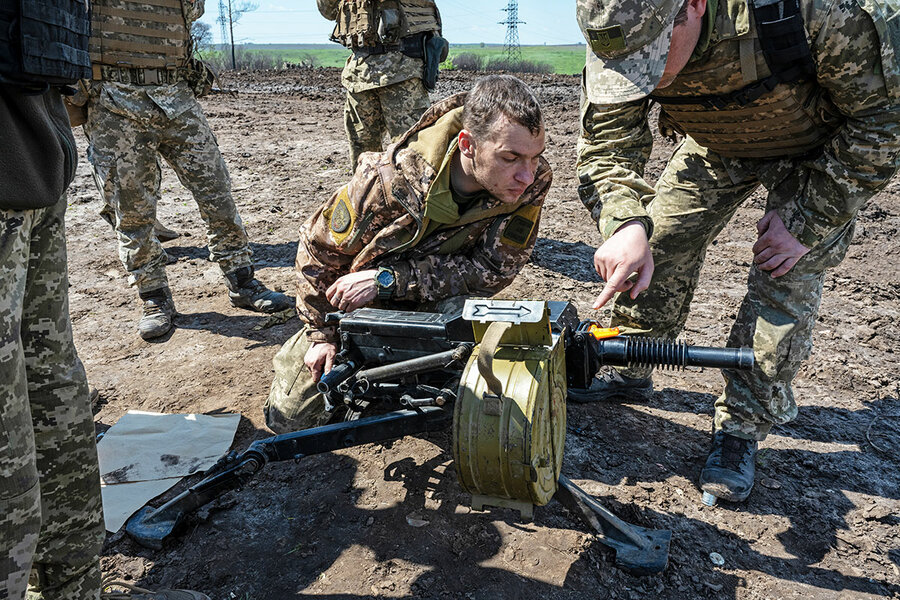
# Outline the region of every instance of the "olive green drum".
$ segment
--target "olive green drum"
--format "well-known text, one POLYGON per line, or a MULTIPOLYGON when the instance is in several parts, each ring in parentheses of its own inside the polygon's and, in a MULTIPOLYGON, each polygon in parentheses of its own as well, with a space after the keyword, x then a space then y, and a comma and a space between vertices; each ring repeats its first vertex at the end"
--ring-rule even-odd
POLYGON ((555 493, 562 463, 566 426, 566 379, 564 350, 561 336, 550 345, 494 344, 496 351, 486 367, 478 361, 479 354, 492 344, 483 343, 476 347, 463 373, 454 412, 453 432, 455 464, 461 486, 473 495, 473 508, 485 504, 518 508, 524 516, 530 516, 532 505, 546 505, 555 493), (502 387, 502 394, 492 393, 491 376, 488 368, 502 387))

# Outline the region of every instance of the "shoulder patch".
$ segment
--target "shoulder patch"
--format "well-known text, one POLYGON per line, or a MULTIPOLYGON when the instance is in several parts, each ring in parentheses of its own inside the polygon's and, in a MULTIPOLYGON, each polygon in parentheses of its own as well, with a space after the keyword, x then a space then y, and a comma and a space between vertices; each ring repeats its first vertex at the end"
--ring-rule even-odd
POLYGON ((500 239, 505 244, 520 248, 524 248, 530 238, 536 223, 537 218, 540 212, 540 207, 534 206, 525 206, 516 211, 503 230, 500 239))
POLYGON ((624 50, 626 46, 623 30, 619 24, 600 29, 586 29, 592 50, 597 54, 601 55, 613 52, 624 50))
POLYGON ((330 226, 332 236, 339 245, 349 235, 352 230, 352 226, 355 220, 355 215, 350 204, 346 186, 339 193, 331 211, 330 226))

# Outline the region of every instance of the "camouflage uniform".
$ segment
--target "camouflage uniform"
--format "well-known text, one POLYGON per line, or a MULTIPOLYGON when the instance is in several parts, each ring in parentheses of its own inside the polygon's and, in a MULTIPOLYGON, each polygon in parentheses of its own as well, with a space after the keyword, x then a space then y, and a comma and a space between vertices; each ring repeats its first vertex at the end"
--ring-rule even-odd
MULTIPOLYGON (((114 209, 120 257, 132 284, 142 293, 168 287, 165 269, 167 255, 153 232, 161 173, 157 155, 161 156, 175 171, 180 181, 194 196, 208 230, 207 237, 211 256, 226 274, 251 265, 249 241, 232 197, 230 177, 214 136, 182 69, 158 69, 163 78, 172 77, 172 82, 144 84, 133 81, 136 72, 150 70, 108 67, 97 64, 88 102, 88 119, 84 129, 89 141, 88 155, 98 187, 108 206, 114 209)), ((203 14, 203 0, 184 0, 186 28, 203 14)), ((94 4, 112 4, 114 0, 101 0, 94 4)))
MULTIPOLYGON (((491 296, 509 285, 528 260, 537 237, 541 209, 553 177, 548 163, 542 157, 533 182, 516 203, 504 203, 483 192, 460 214, 449 190, 449 162, 455 153, 465 94, 459 94, 435 104, 413 128, 383 153, 365 153, 351 182, 337 190, 302 227, 295 266, 298 284, 297 308, 307 327, 292 343, 303 345, 289 354, 301 357, 313 342, 336 342, 334 327, 325 327, 324 314, 337 310, 327 300, 324 291, 343 274, 382 267, 394 269, 397 284, 391 301, 381 305, 402 310, 442 310, 469 295, 491 296)), ((271 394, 265 408, 268 426, 277 432, 313 426, 324 404, 303 364, 296 366, 297 380, 280 394, 271 394)))
MULTIPOLYGON (((790 382, 811 350, 811 333, 820 301, 825 270, 840 263, 850 242, 858 209, 877 191, 884 188, 897 169, 900 144, 900 71, 891 42, 898 38, 895 24, 887 21, 878 6, 867 2, 832 3, 819 0, 801 0, 799 4, 815 64, 815 80, 781 85, 744 112, 742 119, 756 127, 739 131, 718 109, 695 109, 690 120, 679 127, 688 134, 676 149, 654 189, 642 179, 652 142, 648 121, 649 97, 614 105, 590 102, 591 95, 602 95, 603 84, 587 70, 578 166, 581 199, 590 210, 604 239, 609 237, 626 221, 638 219, 647 227, 656 268, 650 287, 635 300, 622 293, 615 300, 612 323, 652 330, 652 335, 675 337, 685 322, 707 248, 746 198, 761 184, 768 191, 766 211, 776 210, 790 233, 810 250, 787 274, 775 279, 754 265, 749 272, 748 289, 729 339, 729 346, 753 346, 757 365, 752 372, 725 371, 726 388, 716 403, 715 428, 744 439, 764 439, 773 424, 789 422, 798 412, 790 382), (761 105, 780 94, 810 99, 798 112, 806 109, 825 139, 803 148, 800 134, 793 145, 781 113, 761 105), (733 138, 750 140, 744 149, 734 144, 733 138), (778 151, 778 144, 798 152, 778 151)), ((670 86, 653 92, 662 103, 661 129, 668 128, 680 105, 666 104, 666 99, 729 93, 746 84, 747 42, 752 50, 756 33, 745 0, 709 1, 701 40, 690 62, 670 86)), ((758 50, 750 65, 763 78, 769 72, 758 50)), ((625 370, 626 376, 645 377, 648 371, 625 370)))
MULTIPOLYGON (((389 51, 379 54, 369 54, 355 52, 348 58, 342 73, 342 84, 347 91, 344 109, 344 123, 350 146, 350 164, 354 169, 362 152, 381 152, 384 133, 393 141, 413 126, 430 105, 429 95, 422 81, 423 59, 409 57, 398 51, 389 51)), ((336 20, 339 0, 317 0, 320 13, 329 20, 336 20)))
POLYGON ((44 598, 79 600, 99 597, 100 581, 99 554, 104 537, 100 481, 86 373, 75 351, 69 314, 64 217, 66 206, 64 191, 75 172, 75 147, 61 99, 55 88, 40 95, 21 96, 0 84, 0 138, 3 142, 0 158, 5 174, 0 189, 0 397, 0 540, 0 598, 26 598, 44 598), (23 132, 31 143, 37 138, 37 153, 9 152, 23 132), (10 188, 16 206, 32 204, 38 208, 6 208, 10 188), (23 124, 24 116, 43 115, 42 119, 23 124), (25 182, 21 175, 43 175, 37 181, 25 182), (10 127, 4 119, 15 114, 17 127, 10 127), (55 164, 66 166, 53 173, 55 164))

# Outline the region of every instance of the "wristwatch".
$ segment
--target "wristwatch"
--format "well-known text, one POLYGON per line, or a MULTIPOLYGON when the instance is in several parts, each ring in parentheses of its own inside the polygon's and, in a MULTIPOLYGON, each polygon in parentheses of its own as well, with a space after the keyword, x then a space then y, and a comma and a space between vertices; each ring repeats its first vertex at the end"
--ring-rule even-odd
POLYGON ((382 300, 387 300, 393 297, 396 286, 396 276, 393 269, 386 267, 379 267, 375 276, 375 281, 377 288, 377 299, 382 300))

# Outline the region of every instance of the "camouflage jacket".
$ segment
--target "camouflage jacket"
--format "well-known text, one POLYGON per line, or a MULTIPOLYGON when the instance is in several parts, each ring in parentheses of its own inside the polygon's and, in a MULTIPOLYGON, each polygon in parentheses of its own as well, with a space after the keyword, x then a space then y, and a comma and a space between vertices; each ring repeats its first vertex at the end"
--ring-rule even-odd
POLYGON ((463 92, 432 105, 416 125, 382 153, 364 153, 351 181, 337 190, 302 226, 295 265, 298 285, 297 304, 300 317, 310 325, 310 338, 315 341, 333 341, 334 330, 324 326, 324 314, 337 310, 326 299, 325 290, 343 274, 386 266, 396 272, 395 300, 413 305, 460 295, 492 295, 509 285, 529 259, 537 236, 541 209, 553 177, 549 165, 542 157, 533 182, 516 203, 504 203, 485 193, 451 223, 430 218, 429 199, 440 167, 461 128, 463 92))
MULTIPOLYGON (((812 247, 853 218, 865 202, 888 182, 897 169, 900 135, 900 47, 893 46, 892 40, 900 40, 900 21, 888 19, 878 4, 870 0, 839 2, 828 0, 799 0, 817 73, 815 93, 827 97, 828 105, 836 109, 840 123, 833 136, 812 157, 759 159, 721 157, 730 172, 756 174, 769 192, 771 205, 777 210, 791 233, 807 247, 812 247)), ((619 105, 595 105, 582 100, 582 132, 578 150, 579 195, 597 223, 605 240, 625 221, 639 218, 652 233, 652 225, 645 209, 654 196, 654 188, 642 178, 653 142, 648 118, 651 103, 648 98, 619 105)), ((740 65, 733 29, 735 17, 749 19, 747 0, 720 0, 706 51, 692 57, 688 70, 701 73, 705 64, 728 62, 721 52, 734 52, 730 64, 740 65)), ((703 94, 714 94, 732 84, 737 73, 732 69, 710 69, 703 94)), ((895 12, 897 0, 886 0, 887 5, 895 12)), ((682 74, 669 87, 678 87, 682 74)))
MULTIPOLYGON (((422 77, 424 65, 421 59, 409 57, 398 51, 393 51, 381 54, 362 56, 357 56, 351 53, 342 72, 342 84, 350 93, 357 93, 398 83, 411 79, 422 77)), ((325 18, 332 21, 337 20, 339 0, 317 0, 318 9, 325 18)))

